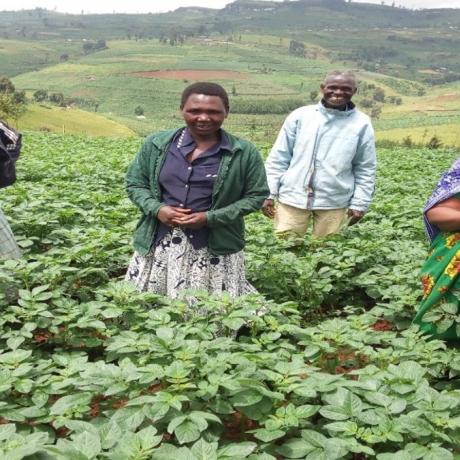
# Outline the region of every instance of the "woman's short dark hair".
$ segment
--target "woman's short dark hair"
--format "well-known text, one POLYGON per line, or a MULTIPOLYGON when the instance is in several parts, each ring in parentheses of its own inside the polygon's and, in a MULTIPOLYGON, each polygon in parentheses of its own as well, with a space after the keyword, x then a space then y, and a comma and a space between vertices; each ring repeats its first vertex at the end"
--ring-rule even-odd
POLYGON ((215 83, 209 82, 196 82, 186 87, 182 92, 180 108, 182 109, 190 96, 190 95, 195 94, 201 94, 211 96, 215 96, 219 97, 222 101, 228 113, 229 109, 229 100, 228 95, 225 89, 220 85, 215 83))

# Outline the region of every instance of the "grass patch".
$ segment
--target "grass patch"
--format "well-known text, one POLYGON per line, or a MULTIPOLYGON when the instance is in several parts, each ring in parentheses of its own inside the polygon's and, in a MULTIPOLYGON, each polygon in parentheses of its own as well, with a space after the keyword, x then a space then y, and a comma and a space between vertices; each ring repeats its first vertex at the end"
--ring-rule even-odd
POLYGON ((55 133, 80 134, 92 136, 126 137, 135 136, 135 132, 123 125, 98 114, 84 111, 79 109, 71 108, 65 108, 36 105, 29 105, 26 113, 18 121, 18 128, 22 130, 43 131, 55 133))

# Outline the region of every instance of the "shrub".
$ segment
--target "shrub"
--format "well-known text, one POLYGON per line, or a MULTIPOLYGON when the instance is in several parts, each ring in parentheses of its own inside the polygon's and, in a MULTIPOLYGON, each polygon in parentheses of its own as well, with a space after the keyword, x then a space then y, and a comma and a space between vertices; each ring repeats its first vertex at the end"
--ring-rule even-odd
POLYGON ((403 138, 402 142, 404 146, 408 147, 412 147, 413 146, 413 142, 411 137, 409 135, 404 138, 403 138))
POLYGON ((385 94, 384 90, 380 88, 376 88, 373 95, 373 99, 376 101, 380 102, 384 102, 385 100, 385 94))
POLYGON ((140 116, 144 115, 144 109, 141 105, 137 106, 134 110, 134 112, 136 116, 140 116))
POLYGON ((429 139, 429 140, 426 145, 427 148, 434 150, 440 148, 442 145, 442 141, 435 135, 429 139))
POLYGON ((42 102, 48 99, 48 93, 47 91, 43 89, 38 89, 40 90, 35 91, 33 95, 34 100, 37 102, 42 102))
POLYGON ((63 93, 51 93, 49 96, 49 101, 59 106, 63 106, 64 104, 64 97, 63 93))

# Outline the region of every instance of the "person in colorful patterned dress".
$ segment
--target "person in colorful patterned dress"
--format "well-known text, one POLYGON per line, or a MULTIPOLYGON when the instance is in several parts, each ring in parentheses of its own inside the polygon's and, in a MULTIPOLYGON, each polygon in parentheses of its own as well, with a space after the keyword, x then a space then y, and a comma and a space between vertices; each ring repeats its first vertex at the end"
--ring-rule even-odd
POLYGON ((142 213, 134 235, 134 254, 127 270, 126 279, 135 284, 140 291, 149 291, 175 298, 185 289, 201 289, 213 293, 227 292, 233 297, 256 291, 246 279, 244 265, 244 216, 259 209, 269 193, 262 158, 254 145, 225 131, 221 127, 229 112, 228 94, 219 84, 200 82, 189 86, 183 91, 180 108, 186 127, 151 135, 147 138, 127 172, 126 181, 128 196, 142 213))
POLYGON ((424 218, 426 231, 431 242, 430 253, 421 270, 421 275, 423 290, 423 298, 418 311, 414 319, 414 323, 419 325, 422 331, 436 338, 450 340, 456 340, 460 338, 460 317, 459 313, 460 293, 460 157, 454 163, 450 169, 443 174, 434 191, 427 203, 424 210, 424 218))

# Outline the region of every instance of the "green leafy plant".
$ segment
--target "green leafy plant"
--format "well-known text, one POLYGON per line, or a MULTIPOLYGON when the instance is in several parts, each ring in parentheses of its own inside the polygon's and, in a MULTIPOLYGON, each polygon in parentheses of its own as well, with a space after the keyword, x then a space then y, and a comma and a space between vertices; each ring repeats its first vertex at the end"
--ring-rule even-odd
MULTIPOLYGON (((138 143, 133 140, 94 140, 44 135, 28 135, 22 179, 9 192, 12 200, 4 204, 24 253, 24 258, 0 264, 1 305, 0 330, 0 457, 17 459, 208 459, 225 460, 328 459, 455 458, 460 442, 460 354, 438 340, 428 340, 414 327, 409 326, 421 294, 416 273, 427 251, 418 211, 433 185, 425 179, 448 165, 455 153, 434 156, 430 150, 382 151, 376 199, 373 208, 361 223, 328 240, 318 242, 307 237, 298 244, 274 239, 270 223, 259 215, 248 218, 247 259, 248 275, 261 294, 234 299, 193 292, 200 315, 190 313, 187 301, 138 292, 131 284, 121 281, 131 250, 129 243, 137 212, 124 198, 123 173, 138 143)), ((446 327, 459 319, 449 304, 431 310, 429 320, 446 327)))

